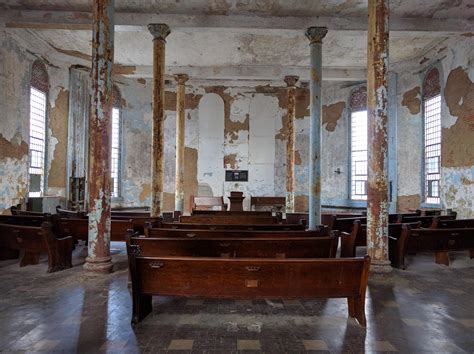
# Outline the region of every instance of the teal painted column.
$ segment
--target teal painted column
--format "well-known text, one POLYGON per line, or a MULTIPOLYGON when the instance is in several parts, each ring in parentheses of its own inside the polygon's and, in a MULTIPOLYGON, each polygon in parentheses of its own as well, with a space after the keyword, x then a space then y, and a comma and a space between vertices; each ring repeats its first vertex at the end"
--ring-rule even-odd
POLYGON ((316 230, 321 223, 321 144, 322 100, 321 95, 322 73, 322 40, 326 35, 328 31, 326 27, 311 27, 306 30, 306 36, 310 42, 310 150, 309 187, 309 230, 316 230))
POLYGON ((112 271, 113 266, 110 255, 111 201, 111 138, 112 129, 111 124, 113 98, 112 93, 112 75, 114 40, 114 0, 93 0, 92 69, 92 86, 91 109, 89 124, 89 176, 88 181, 89 199, 88 255, 84 267, 88 271, 102 273, 108 273, 112 271))

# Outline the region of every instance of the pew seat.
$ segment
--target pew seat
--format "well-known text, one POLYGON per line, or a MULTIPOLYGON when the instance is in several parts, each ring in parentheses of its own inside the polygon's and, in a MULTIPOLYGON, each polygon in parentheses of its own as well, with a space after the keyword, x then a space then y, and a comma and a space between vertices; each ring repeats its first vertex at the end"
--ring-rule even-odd
POLYGON ((34 265, 39 263, 39 258, 41 253, 47 253, 48 257, 48 273, 64 270, 72 267, 72 260, 73 238, 69 237, 56 238, 53 231, 51 222, 43 222, 40 227, 12 225, 13 224, 0 224, 0 250, 10 250, 25 251, 20 262, 20 266, 34 265))

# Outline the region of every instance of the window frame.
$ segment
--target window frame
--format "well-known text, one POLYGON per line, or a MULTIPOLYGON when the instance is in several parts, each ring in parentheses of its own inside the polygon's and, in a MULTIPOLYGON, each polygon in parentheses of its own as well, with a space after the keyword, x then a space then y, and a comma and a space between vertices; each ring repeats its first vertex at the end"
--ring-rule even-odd
POLYGON ((49 76, 45 64, 40 59, 33 62, 31 69, 31 74, 28 95, 29 108, 28 125, 28 187, 27 198, 37 198, 44 197, 47 193, 48 178, 47 174, 48 170, 48 150, 49 138, 48 134, 49 116, 49 76), (31 175, 30 170, 32 168, 31 141, 31 122, 32 108, 31 104, 32 94, 32 89, 33 89, 44 94, 44 146, 42 160, 42 175, 40 185, 40 192, 34 192, 30 191, 31 183, 31 175), (43 76, 39 82, 34 73, 35 70, 41 70, 43 76))
POLYGON ((111 167, 111 199, 114 201, 119 201, 123 200, 122 189, 122 182, 123 150, 123 129, 122 108, 114 105, 112 109, 111 120, 110 155, 111 167), (114 196, 113 190, 112 167, 112 163, 113 125, 113 115, 114 110, 118 110, 118 152, 117 175, 117 192, 114 196))
POLYGON ((421 197, 422 195, 421 207, 432 208, 439 208, 442 204, 441 196, 442 174, 442 168, 441 164, 442 156, 442 127, 443 105, 442 106, 443 97, 441 87, 441 78, 442 72, 439 66, 435 65, 430 67, 424 71, 424 75, 422 83, 421 101, 422 123, 422 136, 421 143, 422 147, 421 170, 421 197), (427 179, 427 173, 426 142, 426 109, 425 104, 427 100, 432 99, 439 96, 440 101, 439 114, 440 137, 439 148, 439 161, 438 166, 439 170, 438 189, 438 202, 428 202, 427 179), (438 70, 438 84, 439 88, 438 93, 427 97, 426 88, 426 81, 429 75, 434 70, 438 70))
POLYGON ((367 129, 367 139, 368 137, 368 115, 366 98, 367 96, 367 90, 365 85, 362 85, 352 90, 349 97, 348 124, 348 189, 347 193, 348 197, 348 205, 366 206, 367 202, 368 178, 368 140, 367 143, 367 157, 366 162, 367 166, 366 175, 366 191, 365 198, 355 199, 353 197, 352 191, 353 175, 352 164, 353 166, 352 149, 353 142, 352 135, 352 127, 353 113, 366 111, 367 129))

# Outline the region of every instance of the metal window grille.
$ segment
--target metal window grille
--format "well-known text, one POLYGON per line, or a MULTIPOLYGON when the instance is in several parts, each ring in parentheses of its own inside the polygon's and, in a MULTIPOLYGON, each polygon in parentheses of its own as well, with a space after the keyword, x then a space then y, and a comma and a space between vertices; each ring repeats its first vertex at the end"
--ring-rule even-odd
POLYGON ((120 147, 121 132, 120 115, 120 110, 117 108, 113 108, 112 113, 112 130, 111 153, 111 167, 112 189, 112 197, 120 197, 119 189, 120 167, 121 160, 120 147))
POLYGON ((30 123, 29 146, 29 175, 30 179, 29 188, 29 197, 37 197, 43 195, 44 183, 45 146, 46 124, 46 93, 39 90, 31 86, 30 89, 30 123))
POLYGON ((426 203, 440 204, 440 177, 441 143, 441 98, 440 94, 424 100, 424 142, 425 180, 425 199, 426 203))
POLYGON ((367 131, 367 110, 352 112, 351 117, 351 199, 356 200, 367 200, 367 131))

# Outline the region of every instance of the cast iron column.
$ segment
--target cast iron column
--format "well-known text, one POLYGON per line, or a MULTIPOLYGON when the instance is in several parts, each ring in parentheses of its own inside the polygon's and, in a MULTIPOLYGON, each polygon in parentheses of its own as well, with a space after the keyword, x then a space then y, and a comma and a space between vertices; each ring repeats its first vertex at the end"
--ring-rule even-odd
POLYGON ((388 93, 388 75, 389 17, 388 0, 368 0, 368 50, 367 73, 368 143, 368 162, 367 239, 368 253, 371 258, 371 267, 372 271, 387 272, 391 270, 388 254, 388 170, 387 166, 388 158, 388 93))
POLYGON ((295 86, 299 76, 286 76, 284 80, 287 85, 288 89, 287 120, 287 135, 286 168, 286 212, 290 213, 294 212, 295 183, 295 179, 294 175, 295 171, 295 134, 294 127, 296 104, 295 96, 296 90, 295 86))
POLYGON ((108 273, 112 271, 113 266, 110 255, 111 199, 111 120, 113 99, 112 94, 112 76, 114 33, 114 0, 93 0, 93 7, 92 67, 92 100, 89 125, 89 177, 88 181, 89 199, 88 246, 88 254, 84 266, 86 270, 93 272, 108 273))
POLYGON ((188 79, 187 74, 179 74, 174 76, 177 82, 176 101, 177 101, 176 112, 176 167, 175 190, 175 210, 177 211, 184 212, 184 161, 185 139, 185 83, 188 79))
POLYGON ((165 46, 166 42, 165 38, 169 35, 170 30, 167 24, 149 24, 148 28, 153 37, 153 78, 152 137, 152 191, 151 214, 152 217, 160 216, 162 207, 164 156, 164 105, 165 89, 164 85, 165 65, 165 46))
POLYGON ((310 185, 309 192, 309 230, 316 230, 321 223, 321 120, 322 102, 321 95, 322 73, 322 40, 328 32, 327 27, 311 27, 306 30, 306 35, 310 42, 310 137, 310 162, 309 181, 310 185))

